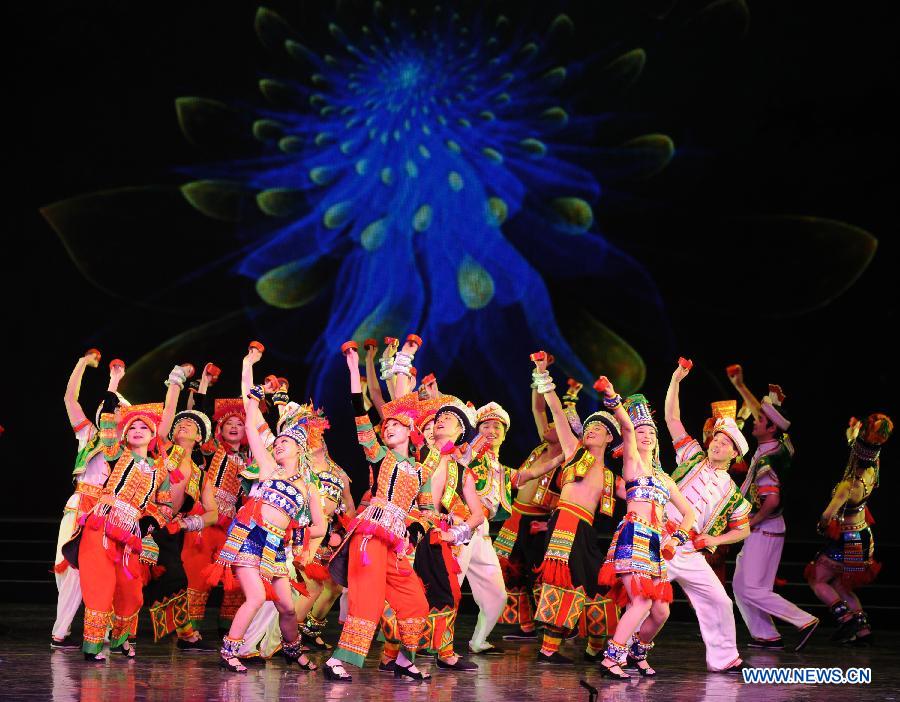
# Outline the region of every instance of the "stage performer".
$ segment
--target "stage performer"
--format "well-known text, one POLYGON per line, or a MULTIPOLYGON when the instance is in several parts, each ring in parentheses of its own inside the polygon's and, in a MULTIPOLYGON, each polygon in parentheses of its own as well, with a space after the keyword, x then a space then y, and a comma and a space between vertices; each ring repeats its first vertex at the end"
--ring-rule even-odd
POLYGON ((316 551, 312 562, 303 568, 300 573, 305 583, 308 595, 301 595, 294 605, 304 645, 313 650, 326 650, 330 648, 322 638, 328 615, 335 601, 341 596, 343 588, 331 578, 327 566, 335 550, 343 540, 345 533, 344 525, 355 516, 356 510, 350 490, 350 479, 342 468, 331 459, 324 440, 324 432, 330 426, 325 415, 309 406, 305 408, 310 427, 309 442, 311 467, 319 482, 323 511, 328 523, 328 529, 316 551))
POLYGON ((873 636, 868 618, 856 593, 858 588, 873 581, 882 567, 874 558, 874 538, 870 527, 874 522, 867 504, 874 490, 879 485, 880 453, 882 447, 893 431, 893 422, 887 415, 877 413, 869 415, 863 422, 851 418, 847 435, 850 446, 850 456, 841 481, 833 488, 831 500, 819 519, 819 532, 827 537, 824 545, 816 557, 806 568, 805 575, 817 597, 830 608, 838 627, 832 639, 856 645, 867 645, 872 642, 873 636))
MULTIPOLYGON (((176 631, 179 647, 195 647, 201 639, 200 634, 193 627, 190 616, 188 594, 188 579, 182 558, 186 532, 198 531, 203 525, 203 517, 190 514, 197 505, 204 512, 215 511, 215 496, 209 486, 202 486, 203 468, 194 459, 203 463, 200 447, 210 439, 211 424, 207 415, 198 410, 189 409, 175 414, 168 438, 171 444, 166 450, 170 484, 169 491, 173 515, 166 527, 153 534, 159 550, 157 564, 150 568, 151 581, 145 586, 144 597, 149 602, 155 642, 176 631)), ((174 371, 167 380, 167 401, 176 402, 185 380, 181 373, 174 371)))
POLYGON ((454 650, 455 627, 461 595, 459 578, 461 553, 485 519, 473 477, 465 472, 465 460, 459 448, 473 438, 475 411, 453 396, 441 396, 435 399, 423 402, 426 406, 436 400, 439 404, 434 420, 432 441, 434 445, 420 465, 425 481, 417 499, 417 510, 411 514, 410 534, 418 538, 414 560, 414 569, 424 585, 429 608, 426 628, 423 637, 423 647, 435 653, 437 668, 467 672, 477 671, 477 665, 460 657, 454 650), (464 537, 456 538, 457 532, 464 532, 464 537))
POLYGON ((262 385, 253 386, 253 365, 260 360, 262 353, 258 345, 252 343, 243 361, 242 388, 245 415, 247 419, 246 437, 254 460, 258 467, 258 479, 247 502, 239 511, 229 527, 227 538, 215 565, 210 567, 209 583, 217 583, 224 575, 226 588, 233 586, 232 579, 236 575, 245 598, 223 640, 220 666, 234 672, 247 672, 237 657, 247 626, 269 595, 278 609, 283 642, 282 653, 288 661, 307 671, 316 669, 302 651, 287 564, 287 551, 291 551, 294 559, 309 562, 314 554, 308 547, 311 541, 324 535, 326 527, 318 491, 311 481, 307 457, 307 430, 302 420, 293 423, 282 430, 274 441, 272 454, 267 450, 257 427, 264 422, 258 406, 265 392, 262 385))
MULTIPOLYGON (((689 372, 692 365, 687 359, 680 359, 667 391, 665 406, 665 421, 674 445, 678 465, 671 476, 697 514, 696 529, 690 532, 691 540, 677 547, 673 559, 667 563, 669 579, 680 584, 696 612, 706 649, 707 669, 716 672, 739 673, 745 666, 737 651, 735 622, 732 603, 723 586, 700 551, 741 541, 749 535, 749 520, 750 506, 727 472, 731 462, 746 454, 749 446, 732 418, 717 419, 708 449, 704 451, 700 444, 688 435, 681 421, 679 395, 680 383, 689 372)), ((677 530, 684 516, 673 503, 666 506, 667 528, 671 533, 677 530)), ((645 632, 648 637, 656 632, 645 632)))
MULTIPOLYGON (((87 418, 79 402, 81 382, 86 368, 99 366, 100 352, 91 348, 76 364, 71 374, 65 391, 64 402, 69 420, 78 442, 78 450, 72 475, 76 490, 67 501, 59 528, 54 573, 58 589, 57 612, 51 635, 51 648, 80 648, 81 644, 70 638, 71 624, 82 602, 82 595, 79 572, 66 561, 62 554, 62 546, 72 538, 79 520, 91 511, 102 492, 110 470, 109 464, 105 459, 98 429, 102 404, 98 407, 94 423, 87 418)), ((110 375, 107 391, 118 395, 120 406, 126 407, 130 404, 116 391, 125 371, 125 366, 121 361, 115 360, 110 365, 110 375)))
MULTIPOLYGON (((517 631, 502 636, 505 641, 538 641, 534 620, 536 600, 536 580, 535 569, 542 563, 547 542, 547 527, 552 513, 556 508, 559 500, 562 453, 554 424, 547 422, 545 397, 532 386, 532 412, 541 443, 532 451, 518 469, 517 489, 510 516, 503 524, 493 545, 502 569, 506 591, 506 604, 498 623, 518 625, 517 631), (536 476, 527 479, 528 474, 536 476)), ((575 406, 582 384, 569 380, 569 388, 562 401, 573 432, 580 438, 582 429, 575 406)))
MULTIPOLYGON (((204 444, 203 451, 211 454, 208 467, 203 476, 202 495, 213 495, 213 505, 204 498, 184 521, 186 528, 182 558, 188 581, 188 612, 194 629, 198 631, 205 616, 207 603, 211 586, 203 573, 216 559, 218 553, 226 541, 227 529, 236 514, 242 495, 241 475, 249 463, 243 403, 241 398, 216 398, 212 404, 212 417, 215 427, 213 438, 204 444)), ((244 599, 240 588, 224 591, 218 619, 219 634, 223 636, 230 628, 233 618, 244 599)), ((208 365, 200 382, 200 391, 196 395, 199 408, 208 408, 207 390, 210 378, 208 365)), ((199 638, 191 643, 180 638, 177 645, 180 650, 216 651, 199 638)))
POLYGON ((609 466, 622 441, 616 419, 606 411, 590 414, 583 423, 583 437, 580 441, 572 431, 548 371, 545 352, 532 355, 536 368, 533 375, 539 393, 544 395, 552 414, 564 457, 559 503, 548 527, 550 538, 540 570, 541 587, 535 620, 546 625, 537 659, 539 663, 572 664, 572 659, 558 653, 562 639, 577 626, 581 615, 585 616, 588 639, 585 653, 593 657, 602 652, 606 635, 614 629, 618 619, 615 604, 602 594, 597 580, 604 558, 596 530, 597 522, 611 519, 615 505, 616 479, 609 466))
POLYGON ((609 381, 604 384, 604 405, 613 411, 621 429, 624 444, 623 471, 626 491, 627 513, 614 534, 599 579, 601 585, 613 586, 610 596, 616 595, 618 605, 628 607, 620 617, 614 635, 608 640, 601 668, 602 676, 623 679, 630 678, 622 669, 629 654, 643 677, 657 674, 647 661, 648 653, 654 646, 653 640, 669 617, 669 604, 672 600, 672 587, 668 581, 664 556, 672 556, 675 546, 670 543, 666 554, 663 524, 666 505, 671 501, 683 515, 682 523, 670 538, 683 545, 695 521, 696 513, 669 476, 661 470, 656 426, 649 404, 643 395, 632 395, 624 405, 609 381))
MULTIPOLYGON (((728 417, 734 419, 739 429, 743 432, 745 421, 750 415, 749 409, 743 404, 739 412, 736 400, 725 400, 711 402, 711 416, 705 421, 702 432, 702 445, 706 450, 713 436, 715 425, 719 418, 728 417)), ((733 545, 727 544, 721 544, 712 552, 704 550, 703 555, 724 587, 727 579, 727 560, 733 545)), ((743 458, 737 458, 730 466, 728 470, 729 475, 736 485, 741 485, 746 477, 748 466, 743 458)))
POLYGON ((728 375, 753 417, 752 435, 757 439, 757 446, 740 490, 751 504, 750 533, 737 557, 733 583, 735 600, 752 638, 748 647, 782 650, 783 640, 771 618, 776 617, 797 627, 801 637, 793 650, 799 651, 806 645, 820 621, 773 591, 784 543, 786 526, 784 517, 785 489, 790 480, 791 465, 794 449, 786 433, 790 425, 780 409, 785 396, 778 385, 769 385, 769 395, 760 402, 745 385, 741 367, 729 366, 728 375))
MULTIPOLYGON (((348 614, 335 652, 325 665, 325 678, 340 682, 351 682, 353 677, 344 669, 344 662, 362 667, 387 601, 397 616, 399 633, 403 646, 394 667, 394 676, 421 680, 429 679, 414 666, 414 655, 424 629, 428 606, 422 583, 409 566, 406 557, 408 541, 406 523, 417 496, 425 482, 421 469, 410 456, 409 434, 414 425, 416 412, 414 406, 407 411, 398 406, 382 422, 382 443, 376 434, 363 404, 358 355, 355 343, 349 342, 344 349, 350 376, 350 385, 358 438, 375 479, 375 491, 367 507, 359 513, 349 526, 347 536, 331 561, 330 571, 336 582, 348 588, 348 614)), ((414 337, 403 346, 414 354, 421 341, 414 337)), ((413 357, 404 351, 407 366, 413 357)))
POLYGON ((136 405, 118 409, 119 397, 110 391, 105 399, 100 417, 100 438, 105 459, 113 464, 105 486, 92 510, 80 519, 80 527, 63 548, 63 554, 72 567, 79 568, 85 608, 83 653, 88 661, 104 661, 103 642, 111 622, 110 650, 131 658, 135 657, 135 645, 129 639, 136 635, 139 611, 143 601, 142 588, 148 563, 154 563, 157 550, 151 532, 163 527, 171 517, 168 471, 164 459, 151 459, 148 450, 162 423, 163 403, 136 405))

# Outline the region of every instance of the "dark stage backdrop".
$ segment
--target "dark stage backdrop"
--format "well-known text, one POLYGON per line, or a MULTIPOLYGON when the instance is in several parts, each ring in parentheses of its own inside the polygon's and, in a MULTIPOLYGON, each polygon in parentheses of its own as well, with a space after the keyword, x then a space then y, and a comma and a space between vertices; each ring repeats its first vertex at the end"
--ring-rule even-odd
MULTIPOLYGON (((650 277, 614 275, 589 261, 570 262, 584 272, 573 278, 546 276, 558 319, 580 304, 628 341, 647 368, 642 390, 660 411, 665 389, 678 355, 693 357, 698 367, 682 388, 685 424, 698 433, 712 401, 735 396, 722 369, 739 361, 757 395, 771 381, 784 386, 797 456, 789 487, 791 534, 808 537, 848 457, 842 434, 849 418, 880 410, 896 417, 897 116, 895 95, 897 4, 753 3, 748 20, 735 2, 723 16, 703 11, 701 2, 569 2, 546 15, 568 12, 576 31, 564 43, 574 113, 593 116, 580 135, 584 153, 646 133, 667 133, 675 145, 674 159, 651 180, 612 178, 593 199, 593 237, 602 237, 640 263, 650 277), (778 219, 789 216, 816 217, 865 230, 879 241, 875 256, 848 291, 822 307, 782 317, 782 300, 794 311, 845 280, 867 238, 843 226, 778 219), (608 101, 596 75, 610 60, 637 46, 646 50, 644 73, 632 89, 608 101), (650 318, 633 311, 653 280, 663 303, 650 318)), ((253 34, 254 2, 79 2, 8 4, 6 25, 21 41, 6 62, 6 231, 3 267, 7 378, 0 408, 0 461, 7 476, 7 514, 56 517, 70 492, 69 473, 75 450, 62 402, 66 379, 77 357, 92 345, 131 364, 169 339, 222 316, 215 303, 262 309, 252 277, 235 273, 240 258, 220 260, 240 228, 200 217, 159 229, 76 230, 66 246, 38 209, 79 195, 128 186, 179 184, 197 177, 177 169, 214 162, 216 153, 189 145, 180 131, 173 101, 180 96, 208 96, 241 106, 258 104, 257 79, 281 71, 253 34), (166 311, 133 302, 156 285, 163 287, 166 311), (85 249, 100 247, 85 264, 85 249), (184 288, 165 287, 179 276, 184 288)), ((214 359, 224 370, 220 391, 236 395, 240 358, 250 337, 276 340, 260 371, 286 374, 299 391, 312 368, 304 356, 326 327, 332 290, 281 322, 271 311, 219 327, 186 358, 198 365, 214 359)), ((519 461, 534 442, 527 412, 529 336, 495 338, 460 327, 440 344, 462 344, 464 362, 447 371, 443 388, 482 403, 495 397, 518 397, 506 460, 519 461), (490 374, 473 375, 474 359, 484 355, 495 363, 490 374)), ((368 20, 369 5, 272 1, 269 6, 281 14, 314 51, 329 50, 328 19, 335 16, 349 34, 368 20)), ((361 464, 343 395, 346 373, 330 371, 331 453, 351 470, 361 464)), ((888 528, 900 438, 887 445, 880 488, 873 505, 881 539, 893 539, 888 528)), ((160 352, 141 385, 123 386, 135 401, 161 400, 172 359, 160 352)), ((565 263, 570 234, 539 232, 520 247, 533 259, 552 252, 565 263)), ((484 16, 506 11, 515 31, 533 29, 552 2, 531 16, 520 3, 495 3, 484 16)), ((91 414, 105 385, 105 362, 84 380, 84 404, 91 414)), ((338 250, 317 285, 328 286, 344 253, 338 250)), ((426 337, 419 370, 429 372, 429 342, 426 337)), ((472 2, 463 8, 464 22, 478 14, 472 2)), ((591 374, 608 372, 587 360, 591 374)))

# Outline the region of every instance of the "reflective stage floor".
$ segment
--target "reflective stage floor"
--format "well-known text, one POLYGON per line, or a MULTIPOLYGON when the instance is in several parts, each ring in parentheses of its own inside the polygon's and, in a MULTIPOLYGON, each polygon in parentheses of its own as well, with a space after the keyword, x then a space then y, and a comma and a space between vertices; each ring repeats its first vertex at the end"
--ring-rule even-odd
MULTIPOLYGON (((121 700, 199 701, 206 700, 397 700, 445 702, 551 700, 555 702, 589 700, 589 691, 579 685, 582 679, 599 690, 599 701, 694 701, 841 700, 889 702, 900 698, 900 635, 877 630, 877 645, 859 649, 844 647, 829 642, 830 627, 824 623, 803 653, 762 651, 746 648, 739 622, 739 649, 750 666, 872 668, 872 683, 852 686, 828 684, 745 685, 739 676, 709 673, 705 670, 703 645, 694 624, 671 622, 664 630, 650 659, 659 673, 655 679, 634 677, 624 682, 601 679, 594 664, 580 662, 583 643, 576 640, 565 643, 562 651, 579 661, 573 666, 536 665, 536 645, 500 641, 505 628, 500 626, 491 638, 508 651, 502 656, 471 656, 480 667, 476 673, 440 672, 428 658, 419 662, 435 676, 430 683, 407 683, 376 670, 380 644, 375 644, 365 670, 350 669, 355 678, 351 685, 327 683, 321 672, 305 673, 288 667, 282 659, 252 664, 247 674, 237 675, 218 669, 217 654, 180 653, 171 641, 155 644, 145 636, 150 622, 142 620, 136 661, 117 656, 102 664, 86 663, 78 650, 49 650, 49 630, 54 610, 46 605, 0 605, 0 700, 33 700, 117 702, 121 700)), ((462 615, 456 645, 464 650, 475 617, 462 615)), ((335 642, 338 632, 336 624, 330 625, 325 639, 335 642)), ((784 631, 786 642, 792 644, 792 632, 784 631)), ((80 619, 73 630, 80 634, 80 619)))

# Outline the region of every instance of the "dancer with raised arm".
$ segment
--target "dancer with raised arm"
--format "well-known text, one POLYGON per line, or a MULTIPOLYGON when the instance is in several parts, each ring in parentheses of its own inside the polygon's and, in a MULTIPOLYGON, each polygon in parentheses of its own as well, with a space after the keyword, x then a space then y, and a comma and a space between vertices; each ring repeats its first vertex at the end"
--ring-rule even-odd
POLYGON ((841 480, 832 490, 832 498, 819 520, 819 533, 827 536, 826 541, 814 560, 806 568, 805 575, 817 597, 829 607, 838 625, 832 639, 861 646, 871 643, 873 637, 869 621, 856 592, 859 587, 871 583, 879 573, 881 566, 874 558, 874 539, 871 526, 874 522, 867 504, 879 482, 880 450, 893 432, 893 421, 884 414, 874 413, 861 422, 852 417, 847 434, 851 454, 841 480))
POLYGON ((740 490, 751 504, 750 533, 737 557, 733 585, 736 602, 751 635, 750 648, 783 649, 783 640, 773 622, 773 616, 794 625, 799 631, 801 637, 793 650, 799 651, 806 645, 820 620, 773 591, 784 543, 786 527, 784 516, 785 487, 789 482, 794 449, 786 434, 790 424, 780 410, 785 395, 778 385, 769 385, 769 395, 760 402, 744 384, 742 368, 736 365, 729 367, 728 375, 753 417, 752 433, 758 443, 740 490))
MULTIPOLYGON (((538 641, 534 618, 537 597, 535 569, 542 563, 547 543, 547 529, 550 517, 557 506, 561 487, 559 466, 562 462, 562 452, 555 426, 547 420, 545 398, 532 386, 532 411, 540 443, 528 456, 517 471, 516 496, 512 506, 512 514, 503 524, 494 542, 494 549, 498 556, 504 578, 507 598, 499 623, 518 625, 517 631, 503 636, 504 641, 538 641)), ((572 430, 580 438, 582 428, 574 407, 582 384, 570 379, 568 390, 562 401, 572 430)))
MULTIPOLYGON (((336 582, 348 588, 348 614, 335 652, 325 665, 325 677, 336 682, 351 682, 353 677, 344 668, 345 662, 362 668, 387 600, 397 617, 399 634, 403 647, 394 666, 394 676, 422 680, 429 679, 414 666, 414 654, 418 647, 429 609, 422 584, 409 565, 406 555, 408 545, 407 518, 426 479, 421 469, 410 456, 409 435, 416 418, 416 406, 397 404, 386 413, 382 425, 382 441, 375 433, 363 404, 358 355, 355 342, 348 342, 343 349, 348 367, 358 440, 372 469, 376 488, 367 507, 358 514, 348 528, 348 535, 331 561, 331 573, 336 582)), ((408 347, 414 352, 417 344, 408 347)))
MULTIPOLYGON (((91 349, 76 362, 65 391, 64 401, 69 421, 78 442, 78 451, 72 476, 76 489, 66 503, 58 534, 56 560, 54 566, 54 573, 58 589, 57 613, 51 634, 51 648, 80 648, 81 644, 70 638, 71 624, 82 602, 82 594, 79 571, 68 563, 62 553, 62 546, 71 539, 78 526, 78 522, 90 512, 103 491, 110 469, 104 455, 99 433, 100 412, 102 405, 98 406, 94 422, 87 418, 79 401, 81 383, 85 369, 98 366, 101 355, 97 349, 91 349)), ((129 403, 116 391, 124 374, 126 366, 116 358, 110 365, 110 375, 107 391, 118 395, 120 406, 127 407, 129 403)))
POLYGON ((604 405, 613 409, 622 431, 624 449, 623 464, 627 505, 627 513, 614 534, 599 579, 600 584, 611 586, 619 597, 618 604, 627 608, 620 618, 614 634, 608 641, 600 672, 606 677, 629 679, 622 669, 630 653, 642 677, 656 674, 647 662, 647 656, 654 645, 653 638, 668 619, 672 589, 667 577, 664 555, 672 555, 664 551, 664 509, 671 500, 683 515, 682 522, 671 538, 684 545, 697 515, 670 477, 661 470, 656 426, 648 403, 643 395, 632 395, 624 405, 609 381, 601 384, 605 394, 604 405))
MULTIPOLYGON (((749 534, 750 506, 727 472, 731 462, 747 453, 748 444, 733 419, 726 417, 716 421, 708 449, 704 451, 700 444, 687 433, 681 421, 679 396, 680 384, 690 371, 692 362, 681 358, 669 384, 665 404, 665 421, 676 451, 677 466, 671 476, 696 513, 696 528, 689 532, 691 539, 676 548, 674 556, 667 564, 669 580, 681 584, 696 613, 706 650, 707 669, 716 672, 739 673, 745 666, 737 651, 733 605, 724 587, 700 551, 744 540, 749 534)), ((666 507, 667 529, 674 533, 686 517, 671 500, 666 507)), ((647 631, 646 635, 651 638, 656 632, 647 631)))
POLYGON ((151 458, 148 451, 161 426, 163 403, 135 405, 116 411, 120 397, 110 391, 105 398, 100 417, 100 438, 105 459, 113 464, 104 488, 93 508, 79 520, 80 528, 63 547, 63 554, 68 562, 79 570, 85 607, 83 652, 87 660, 104 662, 103 641, 111 622, 110 650, 132 658, 136 655, 134 644, 128 639, 136 634, 139 611, 143 603, 142 588, 146 565, 143 561, 154 562, 157 550, 151 532, 163 527, 172 516, 169 494, 168 471, 163 460, 151 458))
POLYGON ((220 666, 240 674, 247 671, 237 657, 246 629, 269 594, 276 603, 283 640, 283 656, 306 671, 317 669, 302 652, 287 563, 289 551, 295 560, 309 562, 313 554, 308 547, 311 541, 324 535, 326 527, 318 491, 310 480, 307 449, 307 430, 301 420, 282 429, 274 442, 272 454, 268 452, 257 428, 263 423, 258 403, 265 391, 262 385, 253 386, 253 365, 259 361, 262 354, 258 346, 251 345, 243 361, 242 384, 244 410, 247 421, 246 437, 254 460, 259 468, 258 480, 247 503, 240 509, 229 528, 226 542, 209 574, 209 582, 216 583, 224 576, 227 589, 236 576, 246 599, 235 616, 228 634, 223 639, 220 666))
POLYGON ((583 437, 580 441, 572 431, 548 371, 545 352, 532 355, 536 368, 533 374, 538 392, 544 395, 553 417, 565 461, 562 470, 562 486, 558 507, 549 524, 549 542, 540 570, 541 587, 535 620, 545 625, 541 648, 537 655, 538 663, 571 664, 572 659, 558 653, 562 639, 577 626, 581 615, 585 614, 588 639, 585 653, 594 659, 604 648, 604 640, 617 623, 617 610, 611 600, 601 594, 598 575, 605 556, 594 527, 598 519, 611 519, 615 504, 616 479, 609 466, 622 441, 617 421, 609 412, 599 411, 588 416, 583 423, 583 437))

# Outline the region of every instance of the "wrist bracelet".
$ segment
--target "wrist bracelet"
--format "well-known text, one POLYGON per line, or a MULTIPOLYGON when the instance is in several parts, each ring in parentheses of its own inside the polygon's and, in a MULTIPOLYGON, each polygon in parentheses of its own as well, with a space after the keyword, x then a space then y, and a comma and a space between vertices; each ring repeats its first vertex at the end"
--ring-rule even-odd
POLYGON ((283 406, 288 404, 290 400, 288 394, 285 392, 280 391, 273 394, 273 404, 276 406, 283 406))
POLYGON ((398 352, 395 357, 391 370, 392 375, 402 374, 407 375, 411 374, 411 368, 413 359, 413 355, 402 352, 398 352))
POLYGON ((203 526, 203 517, 200 515, 192 515, 182 518, 184 531, 192 532, 202 530, 203 526))
POLYGON ((186 376, 184 372, 177 366, 169 375, 164 384, 167 388, 174 384, 183 389, 186 376))
POLYGON ((393 373, 394 357, 380 358, 380 380, 387 380, 393 377, 393 373))
POLYGON ((263 400, 265 394, 264 387, 260 384, 252 387, 248 393, 247 397, 250 399, 255 399, 259 401, 263 400))
POLYGON ((608 409, 613 410, 619 407, 622 403, 622 396, 618 394, 611 398, 607 397, 603 398, 603 402, 604 406, 608 409))

